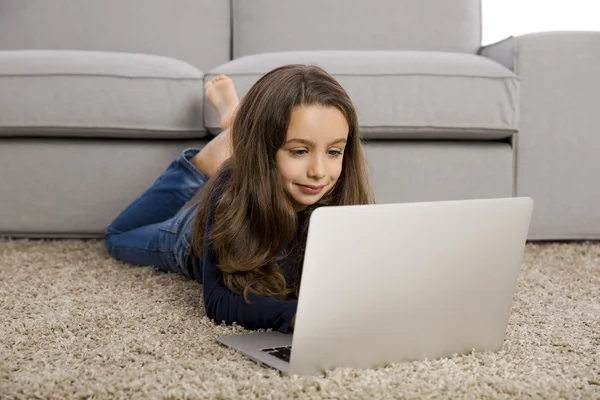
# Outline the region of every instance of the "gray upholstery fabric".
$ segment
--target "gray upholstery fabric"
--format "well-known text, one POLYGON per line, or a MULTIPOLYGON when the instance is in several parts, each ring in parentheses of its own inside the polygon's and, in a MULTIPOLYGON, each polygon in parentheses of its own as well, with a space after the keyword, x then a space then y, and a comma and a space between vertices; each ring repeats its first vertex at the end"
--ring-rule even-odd
POLYGON ((100 1, 80 0, 1 0, 0 5, 0 50, 43 49, 92 50, 156 54, 180 59, 206 71, 230 59, 230 41, 231 29, 229 0, 178 0, 174 1, 154 0, 104 0, 100 1))
POLYGON ((513 168, 512 149, 510 144, 501 142, 457 142, 435 141, 368 141, 366 147, 366 153, 369 161, 377 203, 384 203, 488 198, 513 196, 513 168))
POLYGON ((0 51, 0 135, 140 137, 158 138, 201 137, 207 135, 203 125, 203 74, 193 66, 178 60, 160 56, 119 53, 72 51, 40 51, 0 51))
POLYGON ((596 118, 600 107, 600 32, 555 32, 524 35, 485 49, 481 53, 499 59, 512 60, 513 68, 522 80, 521 114, 520 131, 517 137, 517 195, 533 197, 536 203, 530 233, 532 239, 583 239, 600 238, 600 186, 597 182, 600 169, 600 128, 596 118))
MULTIPOLYGON (((202 147, 205 142, 193 140, 155 140, 40 138, 36 139, 2 138, 0 149, 0 170, 3 174, 0 189, 0 235, 58 237, 63 236, 82 237, 91 236, 100 237, 111 221, 155 180, 169 163, 186 147, 202 147)), ((374 177, 375 196, 379 202, 432 200, 497 197, 510 196, 512 184, 512 156, 509 144, 488 142, 473 143, 423 142, 367 142, 366 151, 374 177)))
MULTIPOLYGON (((486 140, 510 137, 518 128, 519 77, 505 67, 484 57, 470 54, 439 52, 395 51, 321 51, 305 52, 292 52, 270 53, 239 58, 216 68, 206 74, 206 81, 222 73, 233 78, 240 98, 265 73, 278 66, 291 63, 314 64, 321 66, 335 77, 349 93, 357 108, 362 132, 366 138, 439 139, 475 139, 486 140)), ((205 103, 205 125, 214 133, 220 125, 217 114, 209 104, 205 103)))
POLYGON ((128 204, 149 187, 175 157, 188 147, 203 147, 205 142, 201 140, 145 140, 74 138, 38 138, 34 139, 12 138, 2 138, 0 148, 0 169, 1 173, 0 198, 0 235, 25 233, 29 236, 70 236, 74 237, 101 236, 106 228, 128 204))
POLYGON ((481 0, 323 0, 233 0, 233 58, 266 52, 305 50, 414 50, 476 53, 481 44, 481 0))
POLYGON ((485 57, 495 61, 501 64, 513 72, 515 67, 515 58, 516 56, 514 47, 515 41, 515 36, 510 36, 500 41, 481 48, 479 54, 485 57))

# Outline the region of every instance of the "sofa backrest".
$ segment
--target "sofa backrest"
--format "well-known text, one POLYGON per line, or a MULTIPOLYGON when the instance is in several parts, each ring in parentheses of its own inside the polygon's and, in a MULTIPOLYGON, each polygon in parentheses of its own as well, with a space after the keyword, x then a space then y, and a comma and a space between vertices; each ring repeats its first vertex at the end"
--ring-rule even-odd
POLYGON ((231 59, 231 8, 229 0, 0 0, 0 50, 43 49, 93 50, 155 54, 177 58, 193 65, 205 72, 231 59))
POLYGON ((41 49, 95 50, 154 54, 173 57, 188 62, 205 72, 234 58, 264 52, 304 50, 420 50, 477 53, 481 42, 481 0, 0 0, 0 50, 41 49))
POLYGON ((233 12, 233 58, 257 53, 298 50, 419 50, 477 53, 481 43, 481 0, 232 0, 233 12))

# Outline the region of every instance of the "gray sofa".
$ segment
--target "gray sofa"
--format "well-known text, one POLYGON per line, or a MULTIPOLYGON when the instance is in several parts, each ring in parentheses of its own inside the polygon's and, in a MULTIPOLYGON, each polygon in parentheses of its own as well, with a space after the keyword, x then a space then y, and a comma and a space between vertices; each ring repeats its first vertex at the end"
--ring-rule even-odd
POLYGON ((111 220, 156 178, 184 147, 203 146, 218 130, 218 118, 203 97, 203 83, 218 74, 231 75, 241 97, 263 73, 286 62, 319 64, 333 74, 348 91, 356 105, 370 163, 376 197, 379 203, 519 196, 532 196, 536 203, 529 240, 600 239, 599 178, 600 129, 597 124, 600 101, 600 32, 544 33, 515 37, 481 48, 481 5, 479 0, 175 0, 84 1, 66 0, 0 0, 0 234, 16 237, 100 237, 111 220))

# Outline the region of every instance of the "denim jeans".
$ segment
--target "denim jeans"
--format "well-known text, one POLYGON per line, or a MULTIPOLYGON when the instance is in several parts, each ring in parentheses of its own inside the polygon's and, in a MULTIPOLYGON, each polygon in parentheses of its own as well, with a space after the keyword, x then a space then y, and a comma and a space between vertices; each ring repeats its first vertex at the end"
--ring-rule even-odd
POLYGON ((123 210, 107 229, 104 236, 105 244, 110 255, 117 260, 136 265, 155 266, 165 272, 176 272, 191 277, 188 265, 191 224, 197 205, 182 208, 207 181, 207 177, 188 161, 200 150, 193 148, 187 148, 175 159, 150 187, 123 210))

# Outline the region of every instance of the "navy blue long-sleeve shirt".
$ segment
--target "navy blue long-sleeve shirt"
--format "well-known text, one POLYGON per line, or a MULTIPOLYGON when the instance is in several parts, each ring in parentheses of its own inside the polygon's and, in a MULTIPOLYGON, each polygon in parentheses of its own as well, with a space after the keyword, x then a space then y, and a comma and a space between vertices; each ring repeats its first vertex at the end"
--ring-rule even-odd
MULTIPOLYGON (((225 286, 222 272, 218 266, 218 260, 213 248, 209 239, 214 223, 216 206, 226 187, 229 182, 229 176, 225 176, 222 180, 215 185, 210 196, 210 201, 205 226, 203 250, 203 256, 201 260, 192 260, 192 272, 194 276, 203 286, 203 296, 207 316, 217 323, 224 322, 228 324, 236 323, 248 329, 266 329, 271 328, 287 334, 290 329, 290 324, 297 311, 297 300, 281 300, 274 297, 262 296, 250 293, 247 296, 250 303, 246 302, 241 294, 234 293, 225 286)), ((294 256, 290 256, 279 263, 288 282, 296 276, 294 272, 295 264, 294 256)))

